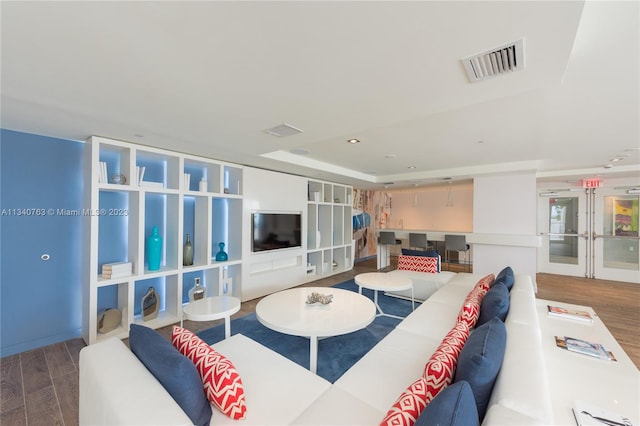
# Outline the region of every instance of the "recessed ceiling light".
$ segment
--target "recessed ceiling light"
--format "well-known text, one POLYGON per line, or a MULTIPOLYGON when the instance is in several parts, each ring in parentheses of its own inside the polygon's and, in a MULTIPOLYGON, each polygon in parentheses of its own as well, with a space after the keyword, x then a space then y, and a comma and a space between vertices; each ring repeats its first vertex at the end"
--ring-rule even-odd
POLYGON ((414 169, 417 167, 415 165, 412 165, 408 166, 408 169, 414 169))
POLYGON ((351 144, 356 144, 360 142, 360 140, 359 139, 351 138, 353 139, 348 139, 347 142, 351 144))
POLYGON ((386 157, 384 158, 392 159, 397 157, 397 155, 393 154, 389 154, 384 156, 386 157))
POLYGON ((140 133, 136 133, 135 132, 134 137, 140 138, 144 138, 144 135, 140 133))
POLYGON ((609 160, 612 162, 617 162, 622 160, 625 158, 620 157, 616 157, 609 160))
POLYGON ((478 144, 482 144, 485 142, 482 140, 478 140, 477 142, 478 144))
POLYGON ((608 169, 613 168, 613 164, 609 164, 602 166, 606 169, 608 169))
POLYGON ((295 149, 291 149, 290 152, 297 155, 309 155, 311 151, 307 149, 301 148, 293 148, 295 149))

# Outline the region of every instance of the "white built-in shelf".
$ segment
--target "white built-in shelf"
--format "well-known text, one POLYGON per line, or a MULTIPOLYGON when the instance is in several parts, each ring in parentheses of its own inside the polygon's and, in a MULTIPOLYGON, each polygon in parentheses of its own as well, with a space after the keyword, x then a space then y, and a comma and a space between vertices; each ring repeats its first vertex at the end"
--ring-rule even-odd
POLYGON ((112 336, 127 337, 131 323, 136 323, 155 328, 179 322, 194 278, 198 276, 211 294, 218 295, 226 277, 234 283, 233 289, 240 288, 242 261, 242 230, 241 217, 243 198, 243 166, 99 137, 91 137, 87 142, 85 168, 86 182, 90 182, 90 190, 86 191, 84 208, 108 213, 84 217, 86 240, 83 300, 83 336, 88 345, 112 336), (159 227, 164 244, 160 270, 149 271, 146 262, 145 243, 153 225, 159 227), (140 312, 142 295, 152 285, 161 298, 161 308, 156 319, 144 321, 140 312), (106 334, 97 333, 97 320, 99 312, 108 308, 118 308, 122 313, 122 321, 116 329, 106 334), (102 264, 129 260, 133 265, 133 275, 105 280, 100 275, 102 264), (183 247, 186 233, 190 233, 194 247, 194 266, 182 266, 183 247), (215 262, 219 242, 224 242, 230 261, 215 262), (162 187, 139 186, 137 174, 141 167, 145 168, 143 181, 161 182, 162 187), (109 183, 109 178, 116 174, 122 174, 127 178, 124 184, 109 183), (106 182, 100 177, 101 161, 106 164, 107 171, 106 182), (206 191, 199 191, 199 181, 204 176, 207 181, 206 191), (185 172, 192 175, 189 187, 186 186, 185 172), (127 214, 108 215, 113 211, 127 214))
POLYGON ((307 210, 308 218, 307 241, 307 266, 312 272, 307 273, 310 280, 350 270, 353 266, 353 250, 352 205, 353 188, 349 186, 322 181, 308 180, 308 198, 307 210), (334 262, 338 264, 337 268, 332 266, 334 262))

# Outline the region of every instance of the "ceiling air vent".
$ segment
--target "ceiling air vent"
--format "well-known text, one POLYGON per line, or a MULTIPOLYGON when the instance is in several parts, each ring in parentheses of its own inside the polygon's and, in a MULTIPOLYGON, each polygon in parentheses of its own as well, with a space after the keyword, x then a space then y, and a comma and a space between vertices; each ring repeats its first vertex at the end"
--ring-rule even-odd
POLYGON ((265 130, 265 132, 273 136, 280 137, 286 137, 301 133, 304 132, 303 131, 288 124, 284 123, 282 124, 265 130))
POLYGON ((494 49, 462 59, 463 64, 468 75, 470 82, 476 82, 524 69, 524 60, 523 39, 519 40, 494 49))

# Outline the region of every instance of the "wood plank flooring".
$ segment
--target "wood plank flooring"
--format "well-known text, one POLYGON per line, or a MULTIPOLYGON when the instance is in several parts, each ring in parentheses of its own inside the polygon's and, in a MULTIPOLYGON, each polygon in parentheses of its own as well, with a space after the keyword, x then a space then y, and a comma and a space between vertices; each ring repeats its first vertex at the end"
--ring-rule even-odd
POLYGON ((553 300, 592 307, 637 367, 640 368, 640 285, 636 284, 547 274, 537 274, 538 291, 536 297, 540 299, 553 300))
MULTIPOLYGON (((70 426, 78 424, 78 365, 79 353, 84 344, 81 338, 68 341, 6 357, 0 360, 0 425, 59 425, 70 426)), ((595 310, 638 368, 640 366, 640 285, 600 280, 593 280, 547 274, 537 274, 538 298, 590 306, 595 310)), ((321 279, 305 285, 324 287, 333 285, 352 278, 359 273, 375 271, 376 260, 372 259, 357 264, 352 271, 321 279)), ((222 320, 207 322, 197 322, 185 321, 184 327, 196 332, 222 323, 222 320)), ((231 318, 236 318, 254 312, 258 299, 243 303, 240 311, 231 318)), ((172 327, 164 327, 158 331, 168 337, 172 327)))

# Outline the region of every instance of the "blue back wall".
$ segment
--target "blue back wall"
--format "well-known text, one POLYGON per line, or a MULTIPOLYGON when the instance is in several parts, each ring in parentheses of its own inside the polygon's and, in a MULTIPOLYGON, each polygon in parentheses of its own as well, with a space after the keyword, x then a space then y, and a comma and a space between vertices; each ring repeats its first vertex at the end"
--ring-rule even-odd
POLYGON ((81 282, 82 218, 65 214, 82 208, 84 187, 83 166, 84 143, 0 129, 0 260, 0 356, 5 356, 81 336, 82 320, 82 286, 81 282), (43 253, 51 256, 47 262, 41 259, 43 253))

